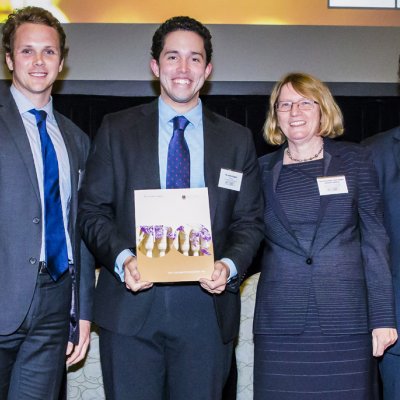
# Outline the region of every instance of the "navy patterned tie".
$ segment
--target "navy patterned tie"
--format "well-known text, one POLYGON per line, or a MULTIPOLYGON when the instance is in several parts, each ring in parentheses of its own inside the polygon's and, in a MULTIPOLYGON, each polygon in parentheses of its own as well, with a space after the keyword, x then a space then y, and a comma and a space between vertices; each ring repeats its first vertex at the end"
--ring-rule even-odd
POLYGON ((170 141, 168 149, 167 174, 166 181, 166 188, 186 188, 190 187, 190 155, 188 146, 184 137, 184 130, 190 122, 183 116, 176 116, 173 120, 173 135, 170 141))
POLYGON ((48 271, 54 281, 58 280, 68 268, 68 257, 65 232, 63 221, 59 182, 59 173, 57 157, 53 144, 46 128, 46 123, 47 113, 42 110, 33 109, 28 111, 36 117, 36 121, 40 136, 43 162, 44 186, 44 204, 45 234, 46 266, 48 271))

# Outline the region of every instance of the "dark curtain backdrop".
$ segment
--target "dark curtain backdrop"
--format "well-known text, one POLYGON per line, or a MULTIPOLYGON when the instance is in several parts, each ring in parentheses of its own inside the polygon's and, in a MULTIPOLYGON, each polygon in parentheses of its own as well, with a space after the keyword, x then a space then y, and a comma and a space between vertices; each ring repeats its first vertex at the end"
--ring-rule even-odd
MULTIPOLYGON (((345 122, 345 134, 340 140, 358 142, 372 135, 392 128, 400 124, 400 97, 381 97, 337 96, 336 99, 343 113, 345 122)), ((128 97, 85 95, 54 95, 54 104, 56 109, 71 119, 93 139, 104 115, 113 112, 151 101, 155 97, 128 97)), ((262 131, 268 106, 269 96, 249 95, 211 95, 202 97, 203 103, 212 110, 247 127, 252 131, 258 155, 260 156, 274 150, 274 147, 268 146, 263 139, 262 131)), ((235 361, 233 363, 230 377, 226 386, 223 400, 236 400, 236 388, 237 374, 235 361)), ((258 272, 259 268, 257 260, 258 255, 249 270, 248 275, 258 272)), ((61 399, 65 399, 65 384, 63 390, 61 399)))

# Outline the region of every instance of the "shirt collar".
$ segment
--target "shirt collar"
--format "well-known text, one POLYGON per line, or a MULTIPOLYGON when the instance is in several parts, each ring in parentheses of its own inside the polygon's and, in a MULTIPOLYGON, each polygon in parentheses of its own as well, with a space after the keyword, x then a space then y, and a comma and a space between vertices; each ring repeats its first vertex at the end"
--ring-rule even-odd
POLYGON ((177 112, 170 106, 164 102, 160 96, 158 100, 159 114, 160 123, 164 126, 167 124, 172 124, 172 120, 175 116, 180 115, 185 116, 194 127, 196 130, 202 122, 202 103, 200 99, 198 100, 198 104, 193 108, 187 112, 182 114, 177 112))
MULTIPOLYGON (((32 109, 36 108, 30 100, 25 96, 12 84, 10 90, 19 111, 21 115, 27 112, 32 109)), ((53 109, 53 100, 51 96, 49 102, 45 106, 39 109, 46 111, 47 115, 47 118, 51 120, 55 120, 53 109)))

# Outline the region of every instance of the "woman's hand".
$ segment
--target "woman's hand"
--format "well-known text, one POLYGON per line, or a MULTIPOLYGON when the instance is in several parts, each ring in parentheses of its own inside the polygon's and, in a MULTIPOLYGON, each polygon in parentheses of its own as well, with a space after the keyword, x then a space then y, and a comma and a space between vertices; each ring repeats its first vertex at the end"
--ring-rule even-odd
POLYGON ((373 357, 378 357, 382 356, 385 350, 389 347, 395 343, 398 337, 397 330, 393 328, 377 328, 372 331, 373 357))

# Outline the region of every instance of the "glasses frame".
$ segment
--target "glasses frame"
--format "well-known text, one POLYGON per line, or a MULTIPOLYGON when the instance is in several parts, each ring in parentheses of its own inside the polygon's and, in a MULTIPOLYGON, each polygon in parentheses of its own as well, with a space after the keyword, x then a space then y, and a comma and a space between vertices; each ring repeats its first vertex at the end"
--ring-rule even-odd
POLYGON ((317 101, 309 99, 303 99, 295 102, 289 101, 277 101, 275 104, 275 108, 277 112, 288 112, 292 111, 293 107, 294 104, 298 105, 298 109, 302 111, 308 111, 313 109, 314 108, 314 104, 319 104, 317 101), (280 103, 288 103, 290 104, 290 108, 287 110, 281 110, 278 108, 279 104, 280 103), (310 108, 306 107, 307 108, 302 108, 301 103, 303 102, 310 102, 311 107, 310 108))

